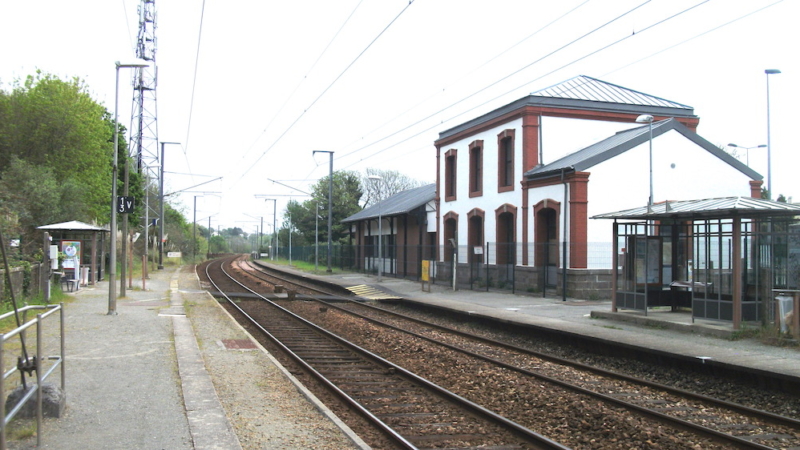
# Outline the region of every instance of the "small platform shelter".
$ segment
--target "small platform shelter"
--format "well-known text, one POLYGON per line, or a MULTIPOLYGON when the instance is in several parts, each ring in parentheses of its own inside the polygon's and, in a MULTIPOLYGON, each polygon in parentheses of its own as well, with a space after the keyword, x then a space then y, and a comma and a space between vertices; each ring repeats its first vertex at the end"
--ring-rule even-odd
POLYGON ((786 293, 797 292, 800 278, 800 205, 783 203, 748 197, 729 197, 697 200, 672 201, 616 212, 598 215, 591 218, 614 220, 613 232, 612 311, 617 312, 619 308, 647 312, 649 308, 669 306, 674 311, 689 308, 693 318, 729 321, 737 331, 743 322, 781 323, 787 317, 797 316, 797 294, 788 306, 775 299, 786 293))
POLYGON ((77 221, 65 222, 37 227, 38 229, 49 233, 52 239, 51 244, 57 246, 59 252, 65 255, 61 267, 64 271, 65 276, 69 279, 79 280, 83 284, 94 284, 99 280, 103 279, 105 262, 105 249, 106 234, 109 233, 109 229, 77 221), (80 276, 83 271, 86 275, 85 280, 80 276))

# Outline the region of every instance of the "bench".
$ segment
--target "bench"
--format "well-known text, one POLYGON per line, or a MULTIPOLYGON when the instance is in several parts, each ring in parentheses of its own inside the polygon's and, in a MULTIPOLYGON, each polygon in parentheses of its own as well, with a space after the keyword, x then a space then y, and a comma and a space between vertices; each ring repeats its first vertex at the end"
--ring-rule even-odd
POLYGON ((73 292, 78 286, 79 280, 75 278, 71 275, 64 274, 60 279, 60 283, 63 291, 66 285, 66 290, 69 292, 73 292))

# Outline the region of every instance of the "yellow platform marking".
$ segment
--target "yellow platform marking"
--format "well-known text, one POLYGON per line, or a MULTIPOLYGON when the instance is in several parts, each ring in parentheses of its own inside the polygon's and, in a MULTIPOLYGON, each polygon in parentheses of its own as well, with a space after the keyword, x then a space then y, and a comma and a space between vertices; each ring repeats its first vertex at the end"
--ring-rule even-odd
POLYGON ((395 295, 388 294, 379 289, 372 286, 366 285, 359 285, 355 286, 347 287, 347 289, 356 295, 363 298, 371 300, 380 300, 398 299, 402 298, 395 295))

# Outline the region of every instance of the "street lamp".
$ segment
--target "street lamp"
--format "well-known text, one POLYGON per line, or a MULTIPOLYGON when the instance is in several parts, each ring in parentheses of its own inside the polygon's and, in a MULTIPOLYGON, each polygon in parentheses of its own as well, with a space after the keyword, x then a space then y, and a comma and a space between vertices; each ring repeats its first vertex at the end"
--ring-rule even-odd
POLYGON ((746 151, 746 163, 749 168, 749 151, 750 149, 759 148, 764 148, 768 146, 765 144, 749 147, 744 147, 733 143, 729 143, 728 146, 731 147, 743 149, 747 150, 746 151))
POLYGON ((331 266, 332 246, 332 205, 333 183, 333 151, 318 150, 314 150, 312 154, 321 153, 328 153, 330 158, 329 169, 329 185, 328 208, 328 241, 327 270, 328 273, 332 272, 331 266))
POLYGON ((653 186, 653 150, 652 143, 653 139, 652 132, 652 123, 654 119, 653 115, 644 114, 637 117, 636 122, 639 123, 649 123, 649 194, 648 207, 647 205, 648 212, 651 212, 654 201, 653 186))
POLYGON ((149 67, 149 63, 143 62, 139 62, 127 64, 121 64, 118 60, 115 64, 115 70, 116 74, 115 81, 114 127, 114 133, 113 137, 114 141, 114 152, 112 160, 113 169, 112 174, 111 215, 111 240, 110 259, 109 282, 108 315, 116 315, 116 258, 117 218, 117 188, 118 166, 118 133, 119 129, 118 122, 119 68, 136 68, 149 67))
POLYGON ((766 69, 765 71, 767 82, 767 137, 768 169, 767 167, 768 185, 767 189, 770 200, 774 199, 774 195, 772 189, 771 162, 771 150, 770 115, 770 106, 769 83, 769 75, 778 74, 782 72, 777 69, 766 69))
POLYGON ((372 181, 379 193, 378 198, 379 228, 378 245, 378 276, 377 281, 380 283, 382 280, 382 268, 383 264, 382 255, 382 200, 380 197, 380 184, 382 181, 382 177, 377 175, 371 175, 367 178, 372 181))
POLYGON ((165 157, 164 146, 167 144, 172 144, 181 145, 177 142, 161 142, 161 153, 159 185, 160 211, 160 220, 158 242, 158 252, 159 250, 158 264, 157 268, 160 270, 164 270, 163 261, 163 251, 165 222, 164 205, 164 177, 165 157))

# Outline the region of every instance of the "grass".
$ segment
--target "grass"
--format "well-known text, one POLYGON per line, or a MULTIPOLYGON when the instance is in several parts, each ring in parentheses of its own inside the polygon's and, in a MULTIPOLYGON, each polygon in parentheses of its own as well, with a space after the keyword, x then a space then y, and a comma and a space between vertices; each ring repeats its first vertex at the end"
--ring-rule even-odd
MULTIPOLYGON (((278 265, 289 266, 304 272, 316 274, 326 274, 327 270, 326 263, 322 262, 319 263, 317 270, 315 270, 315 263, 301 260, 293 260, 290 266, 288 259, 278 259, 272 260, 266 259, 262 259, 262 261, 272 264, 278 265)), ((332 267, 332 273, 334 274, 351 273, 348 271, 343 271, 335 267, 332 267)))
MULTIPOLYGON (((45 302, 42 296, 38 296, 33 298, 23 299, 16 298, 17 307, 21 308, 27 305, 42 305, 64 303, 71 301, 72 297, 62 292, 59 286, 53 285, 51 289, 51 297, 49 303, 45 302)), ((13 315, 1 321, 0 322, 0 332, 5 333, 16 328, 16 321, 13 315)), ((13 306, 10 299, 0 304, 0 314, 4 314, 13 310, 13 306)), ((35 317, 35 313, 28 312, 28 319, 35 317)))
POLYGON ((34 437, 36 434, 36 421, 32 419, 16 418, 10 422, 6 428, 6 436, 9 441, 18 441, 28 439, 34 437))

